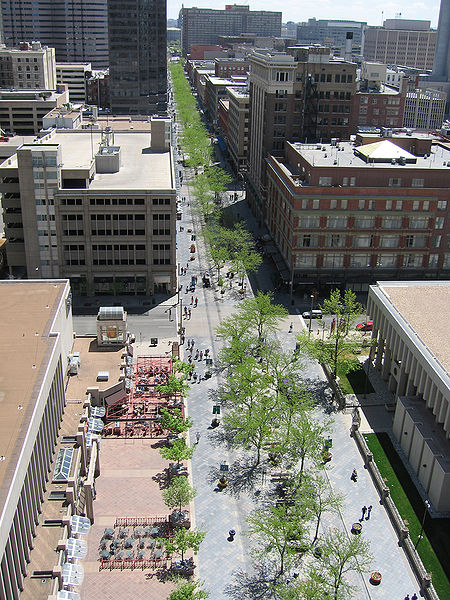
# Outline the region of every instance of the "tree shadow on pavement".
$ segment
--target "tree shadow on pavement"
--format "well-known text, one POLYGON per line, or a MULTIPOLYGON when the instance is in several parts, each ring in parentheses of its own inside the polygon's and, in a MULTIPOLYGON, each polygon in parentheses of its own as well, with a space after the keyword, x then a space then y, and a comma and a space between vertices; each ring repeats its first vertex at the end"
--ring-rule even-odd
POLYGON ((310 394, 312 398, 318 406, 321 406, 326 414, 329 414, 338 412, 338 407, 333 398, 333 393, 327 381, 323 381, 319 379, 309 379, 307 378, 303 380, 304 390, 310 394))
POLYGON ((254 572, 250 574, 242 570, 235 571, 233 575, 233 580, 225 589, 225 594, 233 600, 269 600, 277 598, 273 590, 274 576, 273 569, 269 563, 261 563, 254 566, 254 572))

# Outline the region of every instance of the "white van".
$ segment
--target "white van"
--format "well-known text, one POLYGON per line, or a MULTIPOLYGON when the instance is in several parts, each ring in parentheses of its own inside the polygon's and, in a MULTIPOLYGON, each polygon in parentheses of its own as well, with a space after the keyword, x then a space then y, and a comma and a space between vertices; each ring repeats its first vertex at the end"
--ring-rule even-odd
POLYGON ((323 315, 322 316, 322 311, 319 309, 315 309, 317 310, 307 311, 301 314, 304 319, 311 319, 309 318, 316 319, 321 319, 323 315))

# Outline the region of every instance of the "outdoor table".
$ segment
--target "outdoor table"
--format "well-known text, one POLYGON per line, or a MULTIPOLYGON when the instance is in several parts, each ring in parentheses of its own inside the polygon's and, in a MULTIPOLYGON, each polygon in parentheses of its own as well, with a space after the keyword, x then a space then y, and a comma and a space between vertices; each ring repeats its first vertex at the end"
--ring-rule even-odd
POLYGON ((162 551, 157 549, 153 553, 153 557, 156 559, 161 559, 162 557, 162 551))
POLYGON ((159 529, 155 527, 154 526, 151 530, 151 535, 154 536, 159 534, 159 529))
POLYGON ((139 527, 135 529, 134 534, 135 536, 139 538, 143 536, 143 529, 139 527))
POLYGON ((132 547, 134 542, 134 539, 132 538, 128 538, 125 542, 125 547, 128 548, 132 547))
POLYGON ((104 536, 108 538, 112 538, 114 534, 114 530, 110 528, 106 528, 104 532, 104 536))
POLYGON ((106 560, 110 559, 110 553, 106 550, 102 550, 100 554, 100 556, 101 558, 106 560))
POLYGON ((119 537, 122 538, 126 537, 128 534, 128 530, 124 528, 121 528, 119 531, 119 537))
POLYGON ((148 543, 147 547, 150 548, 154 548, 155 544, 155 540, 151 539, 148 542, 148 543))
POLYGON ((144 530, 144 536, 142 537, 149 537, 151 533, 151 532, 150 528, 146 527, 144 530))
POLYGON ((132 551, 128 551, 126 554, 126 560, 132 560, 134 557, 134 552, 132 551))

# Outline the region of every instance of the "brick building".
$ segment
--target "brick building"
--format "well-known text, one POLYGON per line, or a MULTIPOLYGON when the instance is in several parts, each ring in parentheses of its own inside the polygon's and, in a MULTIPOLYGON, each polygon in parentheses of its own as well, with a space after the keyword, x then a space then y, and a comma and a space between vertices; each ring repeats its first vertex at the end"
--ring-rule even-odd
POLYGON ((342 284, 357 290, 367 290, 367 284, 382 279, 403 279, 448 278, 450 271, 450 254, 446 248, 449 229, 448 207, 450 192, 448 186, 450 151, 445 145, 428 143, 429 151, 422 156, 415 155, 387 139, 357 147, 354 143, 316 144, 286 143, 286 159, 269 156, 266 223, 297 285, 306 287, 317 286, 325 288, 342 284))
POLYGON ((249 61, 241 58, 215 58, 215 74, 217 77, 228 78, 235 76, 246 76, 249 68, 249 61))

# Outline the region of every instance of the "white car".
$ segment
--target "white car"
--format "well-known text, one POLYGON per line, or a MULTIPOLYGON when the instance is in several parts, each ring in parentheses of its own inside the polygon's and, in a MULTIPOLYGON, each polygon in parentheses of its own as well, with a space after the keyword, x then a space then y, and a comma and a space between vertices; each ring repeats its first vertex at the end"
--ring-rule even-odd
POLYGON ((321 319, 322 317, 322 311, 318 309, 317 310, 307 311, 303 313, 302 314, 303 319, 311 319, 309 318, 316 319, 321 319))

